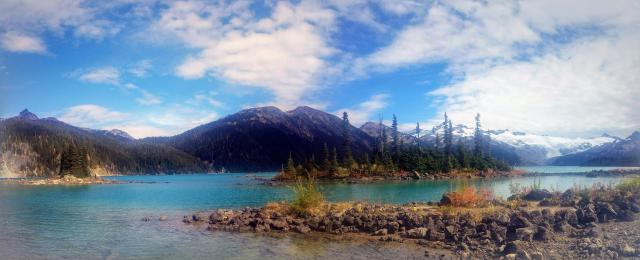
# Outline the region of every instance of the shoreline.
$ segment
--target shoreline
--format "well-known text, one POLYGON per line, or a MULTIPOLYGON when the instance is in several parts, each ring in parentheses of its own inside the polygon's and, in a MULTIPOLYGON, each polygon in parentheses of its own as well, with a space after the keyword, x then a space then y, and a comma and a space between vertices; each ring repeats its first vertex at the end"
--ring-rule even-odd
POLYGON ((246 208, 239 210, 220 209, 208 212, 202 212, 183 217, 183 223, 190 225, 201 225, 211 232, 250 232, 262 234, 282 234, 297 233, 306 236, 324 235, 396 243, 414 243, 424 247, 428 256, 443 255, 450 257, 543 259, 548 258, 601 258, 640 257, 640 222, 637 217, 640 212, 640 191, 636 190, 631 193, 617 189, 595 186, 591 189, 579 190, 570 189, 562 193, 543 190, 531 190, 505 201, 494 200, 490 207, 453 207, 448 204, 445 195, 440 203, 410 203, 401 205, 362 203, 326 203, 318 212, 305 216, 296 215, 288 212, 283 203, 272 203, 260 208, 246 208), (633 235, 629 241, 618 239, 617 233, 633 235))
MULTIPOLYGON (((431 175, 424 174, 419 178, 413 177, 404 173, 401 175, 396 174, 388 176, 372 176, 358 177, 336 178, 323 178, 317 179, 317 183, 341 183, 354 184, 375 183, 388 182, 409 181, 432 180, 452 180, 461 179, 459 180, 505 178, 530 177, 565 176, 583 176, 592 178, 603 177, 623 177, 640 175, 640 169, 612 169, 610 170, 595 170, 587 172, 548 173, 538 172, 527 172, 520 170, 513 170, 509 172, 495 172, 488 174, 480 172, 476 173, 466 173, 450 175, 444 173, 431 175)), ((262 185, 273 186, 278 186, 294 184, 297 180, 278 180, 273 178, 269 179, 267 178, 255 177, 256 180, 263 180, 262 185)))
POLYGON ((97 176, 83 178, 79 178, 69 175, 63 177, 53 178, 41 178, 33 179, 29 178, 7 179, 0 179, 0 183, 13 184, 25 185, 29 186, 52 185, 78 185, 101 184, 119 184, 123 182, 121 182, 97 176))

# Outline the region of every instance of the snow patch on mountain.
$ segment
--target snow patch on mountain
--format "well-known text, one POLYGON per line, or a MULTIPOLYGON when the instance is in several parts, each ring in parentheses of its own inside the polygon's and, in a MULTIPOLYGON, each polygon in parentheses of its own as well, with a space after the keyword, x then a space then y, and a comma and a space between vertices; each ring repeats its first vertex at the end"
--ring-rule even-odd
POLYGON ((547 158, 581 152, 600 145, 613 142, 617 140, 617 138, 606 135, 600 137, 588 138, 574 138, 560 137, 541 135, 530 134, 518 132, 514 132, 507 130, 493 130, 491 131, 487 131, 492 140, 503 142, 515 147, 538 146, 543 148, 547 151, 546 156, 547 158))

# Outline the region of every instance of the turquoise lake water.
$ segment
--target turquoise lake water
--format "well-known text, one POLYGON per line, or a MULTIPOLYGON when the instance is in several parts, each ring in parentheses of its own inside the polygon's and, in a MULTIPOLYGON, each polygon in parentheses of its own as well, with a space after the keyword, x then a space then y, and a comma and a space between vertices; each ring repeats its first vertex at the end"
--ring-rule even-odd
MULTIPOLYGON (((263 257, 285 259, 308 258, 348 258, 363 259, 367 258, 418 257, 424 255, 424 251, 408 245, 390 247, 383 243, 335 242, 327 238, 303 238, 295 235, 277 238, 260 235, 217 232, 207 232, 204 226, 186 226, 181 223, 182 216, 198 211, 203 211, 219 208, 240 208, 248 206, 261 206, 270 201, 287 200, 292 193, 288 187, 273 187, 262 185, 260 178, 270 178, 273 174, 260 174, 241 174, 109 177, 128 183, 111 185, 62 186, 25 186, 0 183, 0 259, 155 259, 159 258, 180 259, 251 259, 263 257), (139 219, 146 216, 152 217, 153 221, 145 223, 139 219), (161 214, 169 217, 168 221, 156 221, 161 214)), ((620 180, 615 178, 590 178, 579 176, 550 176, 538 178, 529 177, 466 181, 407 181, 388 183, 358 184, 324 184, 320 187, 329 201, 365 201, 387 203, 404 203, 414 201, 439 200, 442 193, 463 184, 473 184, 491 189, 496 196, 508 197, 510 183, 517 183, 526 186, 539 181, 544 188, 563 190, 577 185, 588 186, 595 182, 614 183, 620 180)))

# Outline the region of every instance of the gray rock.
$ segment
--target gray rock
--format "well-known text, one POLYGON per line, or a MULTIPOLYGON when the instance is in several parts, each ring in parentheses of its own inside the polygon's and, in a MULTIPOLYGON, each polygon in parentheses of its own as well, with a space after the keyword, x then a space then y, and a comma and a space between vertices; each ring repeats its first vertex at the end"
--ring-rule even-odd
POLYGON ((377 230, 374 234, 376 236, 386 236, 388 234, 388 230, 385 228, 377 230))
POLYGON ((553 194, 547 190, 545 189, 535 189, 528 192, 528 193, 523 196, 523 199, 530 201, 539 201, 544 199, 553 197, 553 194))

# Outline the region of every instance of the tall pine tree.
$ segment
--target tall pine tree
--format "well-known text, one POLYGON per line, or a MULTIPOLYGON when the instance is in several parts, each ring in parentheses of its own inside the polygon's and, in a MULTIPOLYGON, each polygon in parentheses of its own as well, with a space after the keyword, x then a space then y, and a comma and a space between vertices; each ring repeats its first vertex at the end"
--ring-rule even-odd
POLYGON ((322 170, 326 171, 330 171, 331 167, 331 160, 328 147, 326 142, 324 143, 323 152, 323 159, 322 170))
POLYGON ((347 112, 343 112, 343 127, 342 131, 343 145, 343 163, 344 167, 349 169, 355 164, 352 153, 351 146, 352 142, 351 135, 351 125, 350 125, 347 112))
POLYGON ((474 136, 474 155, 478 157, 482 157, 483 155, 483 149, 482 134, 480 118, 480 114, 478 112, 475 118, 475 120, 476 126, 474 136))
POLYGON ((395 114, 394 113, 392 120, 392 124, 391 128, 392 134, 392 149, 394 160, 397 160, 399 157, 400 144, 398 128, 397 118, 395 114))

